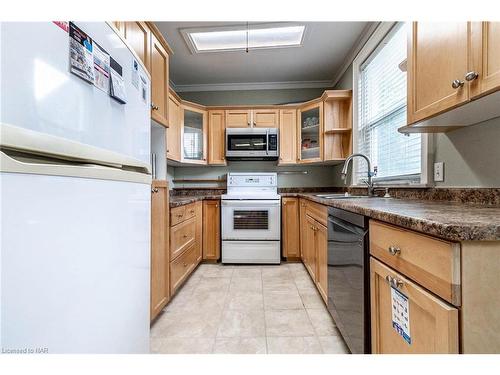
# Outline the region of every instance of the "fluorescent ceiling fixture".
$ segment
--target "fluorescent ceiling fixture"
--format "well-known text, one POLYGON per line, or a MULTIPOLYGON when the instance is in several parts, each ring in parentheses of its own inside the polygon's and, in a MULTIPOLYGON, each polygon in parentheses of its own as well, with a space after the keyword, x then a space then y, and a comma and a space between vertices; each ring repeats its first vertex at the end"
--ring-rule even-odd
MULTIPOLYGON (((225 29, 214 29, 203 31, 194 31, 184 30, 193 46, 195 52, 224 51, 245 50, 247 47, 247 30, 245 26, 239 28, 225 29)), ((248 30, 248 49, 255 49, 295 47, 302 45, 305 29, 305 25, 281 26, 271 27, 262 25, 258 26, 255 25, 248 30)))

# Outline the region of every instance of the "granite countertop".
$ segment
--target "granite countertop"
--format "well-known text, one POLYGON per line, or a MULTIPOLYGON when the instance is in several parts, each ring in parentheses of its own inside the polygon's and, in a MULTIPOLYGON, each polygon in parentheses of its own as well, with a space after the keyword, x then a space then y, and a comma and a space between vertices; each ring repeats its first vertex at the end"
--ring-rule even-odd
MULTIPOLYGON (((467 241, 471 240, 500 241, 500 206, 496 205, 491 206, 443 201, 420 200, 416 199, 377 198, 325 199, 314 195, 319 193, 293 192, 279 194, 283 197, 302 197, 318 203, 358 213, 368 217, 451 241, 467 241)), ((170 208, 176 207, 207 199, 220 199, 220 195, 212 192, 207 194, 185 195, 174 195, 170 197, 170 208)), ((331 194, 339 194, 338 191, 331 194)))
POLYGON ((220 194, 202 194, 200 195, 188 195, 170 196, 169 206, 172 208, 181 206, 189 204, 198 201, 214 199, 220 199, 220 194))
POLYGON ((389 223, 451 241, 486 240, 496 241, 500 240, 500 206, 493 206, 471 205, 455 202, 418 200, 387 198, 362 198, 340 199, 325 199, 310 193, 285 193, 281 196, 302 197, 321 204, 347 210, 389 223))

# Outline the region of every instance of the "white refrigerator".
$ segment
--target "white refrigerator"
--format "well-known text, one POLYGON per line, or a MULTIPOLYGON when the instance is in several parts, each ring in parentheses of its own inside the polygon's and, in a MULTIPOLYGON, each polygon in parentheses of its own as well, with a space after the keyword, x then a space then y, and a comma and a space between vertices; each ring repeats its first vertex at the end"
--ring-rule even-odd
POLYGON ((110 25, 104 22, 76 22, 77 26, 86 33, 121 66, 126 103, 122 104, 101 89, 70 72, 69 35, 64 23, 24 23, 0 23, 1 82, 0 125, 0 218, 1 238, 0 271, 1 275, 0 344, 3 353, 147 353, 149 349, 150 257, 150 77, 110 25))

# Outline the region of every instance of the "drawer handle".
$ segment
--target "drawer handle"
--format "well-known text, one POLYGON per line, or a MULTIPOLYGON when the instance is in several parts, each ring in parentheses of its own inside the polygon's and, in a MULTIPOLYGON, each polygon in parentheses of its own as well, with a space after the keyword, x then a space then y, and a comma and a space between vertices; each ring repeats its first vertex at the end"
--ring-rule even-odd
POLYGON ((193 214, 194 214, 195 211, 194 210, 190 210, 190 213, 193 214))
POLYGON ((188 236, 189 235, 185 234, 184 233, 183 238, 187 238, 188 236))
POLYGON ((399 247, 393 246, 389 246, 388 251, 390 254, 394 256, 399 254, 401 253, 401 249, 399 247))
POLYGON ((387 282, 393 287, 397 289, 401 289, 404 285, 404 282, 401 280, 397 278, 387 275, 386 278, 387 282))
POLYGON ((179 218, 180 218, 184 215, 182 214, 177 214, 176 216, 179 218))
POLYGON ((187 263, 183 263, 183 266, 186 267, 187 267, 187 263))

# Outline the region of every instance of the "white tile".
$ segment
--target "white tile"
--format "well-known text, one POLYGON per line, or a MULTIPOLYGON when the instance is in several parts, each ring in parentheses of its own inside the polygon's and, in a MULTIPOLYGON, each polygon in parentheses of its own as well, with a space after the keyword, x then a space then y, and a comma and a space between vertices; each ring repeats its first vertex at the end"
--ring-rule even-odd
POLYGON ((227 299, 226 308, 230 310, 253 310, 258 309, 262 310, 264 307, 263 295, 262 292, 244 291, 229 292, 227 299))
POLYGON ((215 342, 215 338, 164 338, 160 339, 156 339, 154 350, 149 350, 153 353, 162 354, 208 354, 213 352, 215 342))
POLYGON ((319 336, 318 338, 324 353, 327 354, 348 354, 349 351, 343 340, 340 336, 319 336))
POLYGON ((234 338, 216 338, 214 350, 214 353, 219 354, 266 354, 267 350, 265 337, 238 337, 234 338))
POLYGON ((320 309, 307 309, 307 313, 310 319, 315 331, 318 336, 329 336, 336 335, 338 331, 334 322, 327 309, 325 307, 320 309))
POLYGON ((265 310, 266 326, 266 336, 314 336, 314 330, 309 320, 305 309, 299 310, 265 310))
POLYGON ((320 343, 317 337, 313 336, 307 337, 267 337, 268 353, 271 354, 322 354, 322 349, 320 343))
POLYGON ((265 290, 263 294, 264 296, 264 306, 266 310, 272 309, 276 310, 289 309, 303 309, 304 307, 301 299, 297 291, 287 291, 265 290))
POLYGON ((226 310, 223 314, 221 322, 217 333, 217 337, 258 337, 265 336, 265 325, 264 310, 226 310))

